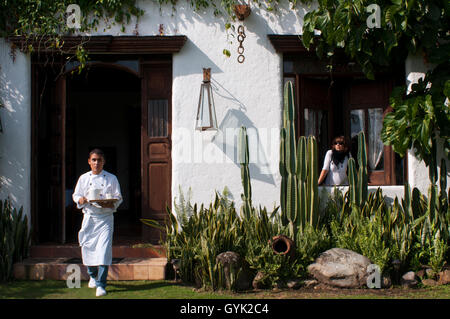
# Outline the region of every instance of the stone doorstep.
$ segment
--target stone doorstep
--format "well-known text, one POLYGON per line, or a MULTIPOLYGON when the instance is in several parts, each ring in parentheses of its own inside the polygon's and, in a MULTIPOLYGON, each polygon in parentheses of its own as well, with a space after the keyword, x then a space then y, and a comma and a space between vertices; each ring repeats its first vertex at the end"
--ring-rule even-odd
MULTIPOLYGON (((167 258, 123 258, 119 263, 109 266, 108 280, 165 280, 165 271, 167 262, 167 258)), ((16 279, 33 280, 66 280, 72 272, 67 272, 67 267, 71 264, 63 263, 68 258, 28 258, 19 263, 14 264, 14 276, 16 279)), ((87 267, 77 263, 81 271, 81 280, 88 280, 87 267)))
MULTIPOLYGON (((38 245, 30 247, 30 258, 49 258, 76 257, 81 258, 81 248, 77 245, 38 245)), ((113 245, 113 256, 123 257, 152 258, 159 258, 166 257, 166 256, 163 246, 157 246, 144 248, 142 247, 119 246, 113 245)))

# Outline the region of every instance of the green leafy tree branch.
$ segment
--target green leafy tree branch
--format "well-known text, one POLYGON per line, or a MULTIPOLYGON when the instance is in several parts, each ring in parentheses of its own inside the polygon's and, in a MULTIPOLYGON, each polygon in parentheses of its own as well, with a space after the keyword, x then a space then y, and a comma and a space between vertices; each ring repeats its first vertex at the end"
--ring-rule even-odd
POLYGON ((390 101, 392 112, 385 116, 381 138, 386 145, 392 145, 394 151, 403 156, 407 150, 413 148, 417 157, 425 162, 430 170, 430 180, 436 182, 436 137, 443 138, 444 153, 450 160, 450 117, 448 104, 450 76, 449 68, 450 54, 450 2, 442 0, 319 0, 317 9, 306 14, 304 21, 302 41, 307 48, 314 48, 319 57, 329 59, 332 67, 334 55, 339 51, 343 52, 352 60, 360 65, 363 71, 369 79, 375 79, 375 71, 403 64, 409 54, 422 54, 425 63, 432 65, 433 69, 408 92, 405 86, 393 89, 390 101), (373 11, 367 10, 371 4, 376 4, 380 10, 379 27, 369 27, 368 20, 373 11))

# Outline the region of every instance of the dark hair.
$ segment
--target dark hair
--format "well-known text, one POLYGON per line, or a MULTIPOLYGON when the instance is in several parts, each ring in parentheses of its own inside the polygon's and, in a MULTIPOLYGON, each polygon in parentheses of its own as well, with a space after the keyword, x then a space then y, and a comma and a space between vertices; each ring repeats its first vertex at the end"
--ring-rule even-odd
POLYGON ((105 158, 104 153, 101 149, 97 148, 94 149, 89 152, 89 156, 88 159, 90 159, 93 154, 96 154, 104 158, 105 158))
POLYGON ((349 148, 345 136, 341 135, 334 138, 332 144, 332 162, 336 165, 343 163, 343 162, 348 155, 349 153, 349 148), (333 148, 336 142, 342 142, 343 144, 343 149, 342 151, 338 151, 333 148))

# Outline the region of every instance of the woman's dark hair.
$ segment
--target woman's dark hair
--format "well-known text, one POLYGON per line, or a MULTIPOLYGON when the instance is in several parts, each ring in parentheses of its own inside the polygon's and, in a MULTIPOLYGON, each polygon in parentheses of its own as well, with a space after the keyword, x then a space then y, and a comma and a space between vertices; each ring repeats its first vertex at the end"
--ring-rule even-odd
POLYGON ((332 144, 331 149, 332 147, 332 154, 331 158, 333 163, 337 165, 344 162, 345 158, 346 157, 347 157, 349 153, 349 149, 348 144, 345 137, 341 135, 334 138, 332 144), (334 149, 333 145, 334 146, 337 143, 342 143, 344 147, 342 151, 338 151, 334 149))
POLYGON ((97 148, 94 149, 89 152, 88 160, 89 159, 90 159, 93 154, 96 154, 102 157, 103 157, 103 159, 105 158, 104 153, 101 149, 97 148))

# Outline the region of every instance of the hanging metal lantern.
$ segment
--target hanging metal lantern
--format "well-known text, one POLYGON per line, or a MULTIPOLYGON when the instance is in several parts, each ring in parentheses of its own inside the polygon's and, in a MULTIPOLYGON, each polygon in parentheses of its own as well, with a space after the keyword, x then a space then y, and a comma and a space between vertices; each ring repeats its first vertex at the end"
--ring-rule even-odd
POLYGON ((218 130, 213 94, 210 81, 211 77, 211 68, 206 68, 208 69, 203 68, 203 83, 201 84, 199 100, 197 115, 196 120, 196 130, 204 131, 209 130, 218 130))

